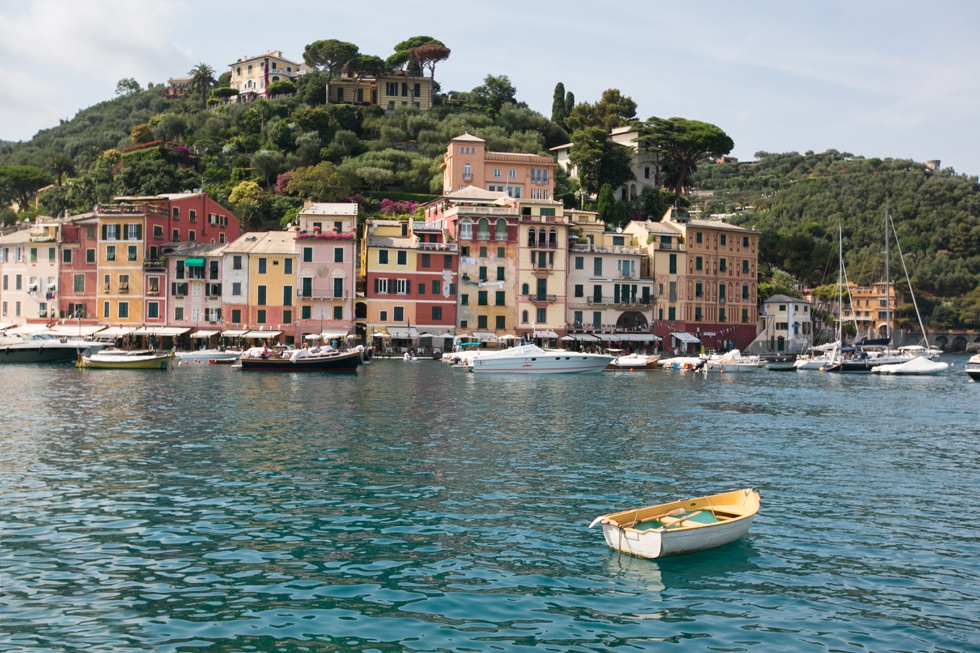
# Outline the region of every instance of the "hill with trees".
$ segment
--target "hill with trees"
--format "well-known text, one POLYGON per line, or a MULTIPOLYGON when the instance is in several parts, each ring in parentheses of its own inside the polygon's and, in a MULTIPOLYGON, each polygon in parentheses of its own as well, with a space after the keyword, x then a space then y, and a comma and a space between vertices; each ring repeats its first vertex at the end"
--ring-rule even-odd
POLYGON ((0 201, 20 207, 0 211, 4 225, 33 215, 83 212, 118 195, 154 194, 202 188, 235 211, 249 229, 276 228, 292 220, 304 201, 360 201, 362 217, 411 213, 419 203, 436 197, 442 189, 441 162, 448 140, 465 132, 486 140, 488 150, 549 154, 550 148, 571 142, 570 158, 581 169, 581 183, 555 171, 556 197, 570 206, 585 202, 615 228, 631 219, 659 219, 674 201, 763 232, 760 259, 771 291, 794 292, 793 284, 818 285, 836 279, 836 224, 844 228, 846 261, 852 281, 869 282, 882 274, 884 208, 890 207, 916 290, 923 293, 934 324, 980 326, 980 194, 977 179, 946 170, 932 172, 914 161, 867 159, 840 152, 759 154, 756 163, 709 163, 732 149, 732 140, 719 127, 683 118, 637 120, 635 102, 617 89, 607 89, 596 102, 580 102, 559 82, 550 119, 526 107, 507 75, 488 75, 470 91, 442 91, 434 79, 437 64, 452 60, 450 48, 430 36, 415 36, 395 45, 387 57, 361 53, 356 45, 335 40, 315 41, 304 48, 304 60, 313 70, 291 82, 271 84, 269 98, 239 103, 228 72, 218 73, 204 62, 190 69, 188 94, 168 100, 163 85, 140 86, 134 79, 119 80, 115 98, 80 111, 74 118, 42 131, 29 142, 0 144, 0 201), (433 76, 434 100, 430 110, 327 103, 328 81, 342 74, 358 80, 391 71, 433 76), (641 130, 643 146, 659 154, 661 188, 646 188, 632 203, 613 198, 613 190, 632 177, 627 152, 608 138, 610 129, 626 125, 641 130))

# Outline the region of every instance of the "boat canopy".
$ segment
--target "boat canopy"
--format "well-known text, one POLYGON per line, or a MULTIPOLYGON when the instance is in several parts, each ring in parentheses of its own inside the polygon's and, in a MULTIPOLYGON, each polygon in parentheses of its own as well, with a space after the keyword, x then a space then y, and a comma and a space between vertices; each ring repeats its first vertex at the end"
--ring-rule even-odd
POLYGON ((8 334, 21 335, 25 336, 29 335, 38 334, 47 331, 48 327, 44 324, 24 324, 15 328, 9 329, 8 334))
POLYGON ((77 325, 63 324, 51 327, 48 331, 51 335, 58 337, 89 337, 105 328, 99 325, 77 325))
POLYGON ((674 332, 669 334, 674 338, 680 341, 685 344, 698 344, 702 341, 693 335, 685 332, 674 332))

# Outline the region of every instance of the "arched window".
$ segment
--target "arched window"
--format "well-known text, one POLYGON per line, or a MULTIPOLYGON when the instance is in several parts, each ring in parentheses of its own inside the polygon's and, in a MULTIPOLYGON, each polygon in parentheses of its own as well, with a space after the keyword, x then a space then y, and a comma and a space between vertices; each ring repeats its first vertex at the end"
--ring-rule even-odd
POLYGON ((523 283, 521 289, 522 287, 521 294, 526 295, 530 294, 529 291, 529 284, 525 283, 523 283))
POLYGON ((543 228, 539 230, 538 240, 538 247, 547 247, 547 230, 543 228))
POLYGON ((463 179, 467 181, 472 179, 472 167, 470 163, 465 163, 463 170, 463 179))
POLYGON ((507 225, 506 220, 502 218, 497 220, 495 230, 495 236, 496 240, 501 241, 506 241, 507 237, 507 230, 506 232, 507 225))
POLYGON ((558 236, 557 229, 552 228, 549 233, 549 246, 555 249, 558 245, 558 236))
POLYGON ((467 240, 472 239, 472 224, 471 220, 467 219, 460 220, 460 233, 459 238, 462 240, 467 240))
POLYGON ((528 230, 528 247, 534 247, 536 243, 536 229, 532 228, 528 230))
POLYGON ((481 240, 489 240, 489 221, 485 218, 481 218, 478 223, 478 238, 481 240))
POLYGON ((529 313, 527 310, 523 310, 525 311, 522 311, 522 323, 526 325, 529 321, 529 313))

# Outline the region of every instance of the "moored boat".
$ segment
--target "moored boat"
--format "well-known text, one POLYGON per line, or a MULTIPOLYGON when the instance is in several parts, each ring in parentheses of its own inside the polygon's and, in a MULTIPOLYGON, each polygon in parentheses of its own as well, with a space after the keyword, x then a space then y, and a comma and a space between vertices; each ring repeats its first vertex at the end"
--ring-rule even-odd
POLYGON ((668 358, 663 358, 658 362, 658 366, 665 369, 674 370, 690 370, 694 371, 701 370, 707 362, 706 358, 697 357, 676 356, 668 358))
POLYGON ((976 354, 970 358, 965 369, 966 374, 974 381, 980 382, 980 354, 976 354))
POLYGON ((646 355, 633 353, 616 356, 608 365, 606 369, 617 370, 628 370, 632 371, 653 370, 658 369, 658 364, 660 360, 660 355, 646 355))
POLYGON ((242 354, 241 350, 219 349, 201 349, 193 351, 179 352, 174 355, 179 364, 200 363, 219 363, 232 364, 239 359, 242 354))
POLYGON ((758 371, 762 366, 762 362, 759 356, 744 357, 737 348, 724 354, 709 357, 706 363, 706 369, 710 372, 714 371, 725 373, 741 373, 758 371))
POLYGON ((106 347, 108 343, 76 339, 60 338, 44 333, 36 333, 23 336, 8 334, 0 335, 0 363, 65 363, 77 360, 79 352, 87 354, 95 353, 106 347))
POLYGON ((111 351, 88 355, 79 355, 76 364, 77 368, 102 369, 138 369, 165 370, 169 369, 174 356, 173 351, 163 352, 144 351, 111 351))
POLYGON ((613 360, 612 356, 601 354, 593 354, 555 349, 544 349, 532 344, 525 344, 508 349, 480 353, 472 358, 471 368, 474 373, 516 373, 525 374, 582 373, 599 373, 613 360))
POLYGON ((920 356, 901 363, 882 364, 872 368, 872 373, 891 375, 937 375, 947 372, 949 368, 949 364, 945 362, 929 360, 926 356, 920 356))
POLYGON ((605 541, 614 550, 646 558, 658 558, 685 554, 713 548, 735 541, 746 534, 760 507, 760 493, 753 488, 734 491, 602 515, 591 523, 590 528, 600 523, 605 541))
POLYGON ((360 348, 342 351, 327 347, 323 348, 288 350, 281 352, 274 352, 264 348, 253 348, 245 352, 239 360, 239 365, 243 371, 311 372, 355 372, 362 362, 362 352, 360 348))

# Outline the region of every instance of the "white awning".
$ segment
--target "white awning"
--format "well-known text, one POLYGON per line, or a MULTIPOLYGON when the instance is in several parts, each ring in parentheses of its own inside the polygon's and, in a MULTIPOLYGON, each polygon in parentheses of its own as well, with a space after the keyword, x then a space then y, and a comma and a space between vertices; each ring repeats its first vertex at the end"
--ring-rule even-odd
POLYGON ((607 342, 619 342, 623 339, 620 335, 616 334, 600 334, 597 336, 599 340, 607 342))
POLYGON ((221 333, 221 337, 241 337, 248 333, 247 329, 244 330, 240 329, 233 329, 231 330, 226 330, 221 333))
POLYGON ((97 333, 98 338, 117 338, 129 335, 133 333, 135 329, 131 327, 109 327, 97 333))
POLYGON ((344 337, 348 335, 350 329, 325 329, 321 331, 320 336, 330 339, 344 337))
POLYGON ((49 330, 49 333, 54 336, 63 337, 88 337, 104 329, 104 326, 94 325, 86 325, 82 326, 66 324, 52 326, 49 330))
POLYGON ((631 334, 620 334, 621 341, 638 342, 661 341, 662 339, 653 334, 647 333, 635 333, 631 334))
POLYGON ((193 338, 209 338, 220 333, 218 330, 200 330, 190 335, 193 338))
POLYGON ((495 342, 497 338, 494 332, 489 332, 473 331, 472 337, 481 342, 495 342))
POLYGON ((0 323, 0 331, 3 331, 15 325, 15 323, 0 323))
POLYGON ((139 336, 145 336, 152 335, 154 331, 155 327, 141 327, 132 331, 132 335, 139 336))
POLYGON ((175 337, 191 331, 189 327, 158 327, 153 330, 152 335, 162 337, 175 337))
POLYGON ((684 332, 676 332, 669 334, 674 338, 685 344, 697 344, 701 342, 698 338, 691 334, 684 332))
POLYGON ((252 330, 247 332, 244 337, 251 339, 265 339, 278 337, 282 332, 277 330, 273 331, 252 330))
POLYGON ((25 324, 9 330, 8 333, 16 335, 31 335, 41 333, 47 331, 48 329, 47 325, 43 324, 25 324))
POLYGON ((546 331, 534 331, 533 336, 535 338, 558 338, 558 334, 552 330, 548 330, 546 331))
POLYGON ((399 327, 389 326, 387 329, 393 339, 414 339, 418 338, 418 332, 415 327, 399 327))

